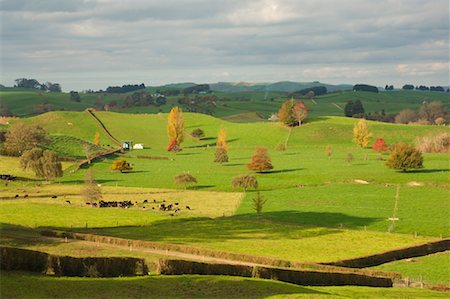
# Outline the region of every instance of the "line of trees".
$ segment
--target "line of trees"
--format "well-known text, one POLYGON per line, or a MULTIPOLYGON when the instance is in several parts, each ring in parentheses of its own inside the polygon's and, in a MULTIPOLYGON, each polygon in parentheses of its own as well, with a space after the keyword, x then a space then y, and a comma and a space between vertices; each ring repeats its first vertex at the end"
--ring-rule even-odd
POLYGON ((134 91, 142 89, 146 88, 145 87, 144 83, 140 83, 142 84, 135 84, 133 85, 131 84, 119 86, 111 86, 107 87, 106 92, 109 93, 125 93, 134 91))
POLYGON ((20 78, 15 80, 15 86, 13 87, 21 88, 25 88, 36 89, 44 91, 55 92, 61 92, 61 87, 59 83, 54 83, 48 82, 40 84, 39 81, 35 79, 20 78))

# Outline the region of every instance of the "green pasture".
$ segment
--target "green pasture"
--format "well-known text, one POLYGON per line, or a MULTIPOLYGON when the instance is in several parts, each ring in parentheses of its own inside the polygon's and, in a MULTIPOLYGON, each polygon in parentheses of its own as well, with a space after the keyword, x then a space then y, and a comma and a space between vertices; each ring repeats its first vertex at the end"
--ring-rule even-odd
POLYGON ((131 277, 125 278, 82 278, 56 277, 20 272, 4 272, 0 281, 1 296, 5 298, 59 298, 63 297, 78 298, 195 298, 344 298, 446 298, 448 294, 425 289, 399 288, 341 287, 306 287, 275 281, 247 278, 223 276, 202 276, 198 275, 164 276, 131 277))
POLYGON ((422 281, 429 284, 441 284, 450 285, 450 251, 434 254, 422 257, 415 258, 397 261, 381 265, 373 268, 377 270, 392 272, 397 272, 401 273, 403 277, 408 277, 416 281, 422 281))

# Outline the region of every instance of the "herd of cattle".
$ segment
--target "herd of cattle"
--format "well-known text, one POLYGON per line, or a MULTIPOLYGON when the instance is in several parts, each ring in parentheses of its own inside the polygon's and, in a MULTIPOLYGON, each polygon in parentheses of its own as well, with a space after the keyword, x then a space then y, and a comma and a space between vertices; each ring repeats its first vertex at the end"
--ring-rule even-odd
MULTIPOLYGON (((151 201, 144 199, 140 205, 137 201, 133 202, 129 200, 121 201, 108 201, 100 200, 98 203, 94 202, 95 203, 86 202, 86 205, 96 207, 103 208, 116 207, 128 209, 129 208, 136 205, 143 209, 151 208, 153 210, 158 210, 164 212, 172 212, 167 215, 171 216, 175 216, 176 213, 180 212, 182 208, 179 202, 169 203, 165 200, 159 201, 155 199, 151 201)), ((70 205, 73 203, 69 200, 66 200, 65 203, 70 205)), ((55 199, 59 197, 55 195, 51 195, 50 198, 55 199)), ((190 206, 186 205, 185 208, 187 210, 191 210, 190 206)), ((16 199, 20 197, 17 193, 14 197, 16 199)), ((26 198, 29 196, 26 194, 22 197, 26 198)))
MULTIPOLYGON (((153 210, 157 210, 165 212, 173 212, 168 214, 171 216, 175 216, 175 212, 176 213, 180 212, 182 208, 178 202, 168 203, 164 200, 158 202, 155 198, 152 202, 146 199, 140 205, 136 200, 134 203, 130 200, 126 201, 108 201, 100 200, 98 204, 96 203, 92 203, 92 206, 101 208, 114 207, 118 207, 127 209, 135 205, 139 206, 143 209, 151 208, 153 210)), ((187 210, 191 210, 190 206, 186 205, 185 208, 187 210)), ((91 205, 91 203, 86 203, 87 205, 91 205)), ((67 203, 71 203, 70 201, 66 201, 67 203)))

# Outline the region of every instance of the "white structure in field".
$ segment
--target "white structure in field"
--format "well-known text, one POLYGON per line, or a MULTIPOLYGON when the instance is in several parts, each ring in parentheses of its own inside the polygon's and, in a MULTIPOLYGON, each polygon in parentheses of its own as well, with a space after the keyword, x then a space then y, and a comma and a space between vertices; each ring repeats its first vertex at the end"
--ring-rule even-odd
POLYGON ((144 144, 142 143, 136 143, 138 144, 134 144, 133 147, 134 150, 139 149, 144 149, 144 144))

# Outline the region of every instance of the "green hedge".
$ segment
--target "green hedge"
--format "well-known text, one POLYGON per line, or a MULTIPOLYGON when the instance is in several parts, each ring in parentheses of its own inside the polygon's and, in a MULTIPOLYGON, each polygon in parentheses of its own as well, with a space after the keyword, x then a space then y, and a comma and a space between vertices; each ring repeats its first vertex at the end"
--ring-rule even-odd
POLYGON ((19 270, 66 276, 112 277, 144 275, 148 275, 148 267, 143 259, 124 257, 109 257, 95 258, 91 257, 85 258, 78 258, 66 256, 58 256, 36 251, 9 247, 1 247, 1 269, 6 271, 13 270, 19 270))
POLYGON ((211 275, 226 275, 233 276, 252 277, 275 280, 292 283, 299 285, 312 286, 335 286, 350 285, 380 287, 392 287, 394 281, 390 278, 351 273, 331 272, 285 269, 268 267, 221 264, 202 263, 198 262, 181 260, 159 260, 158 263, 157 273, 164 275, 177 275, 188 274, 211 275))
POLYGON ((371 267, 394 261, 409 258, 423 256, 443 251, 450 250, 450 239, 444 239, 438 241, 430 242, 425 244, 388 251, 382 253, 358 258, 352 259, 343 260, 335 262, 329 263, 324 263, 324 265, 329 265, 343 267, 358 268, 362 268, 371 267))

